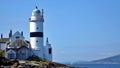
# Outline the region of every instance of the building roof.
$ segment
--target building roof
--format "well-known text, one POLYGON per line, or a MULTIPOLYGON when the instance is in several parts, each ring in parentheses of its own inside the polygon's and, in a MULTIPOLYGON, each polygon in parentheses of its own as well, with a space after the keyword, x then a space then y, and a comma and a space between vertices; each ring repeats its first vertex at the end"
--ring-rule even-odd
POLYGON ((6 48, 6 51, 11 50, 17 51, 23 48, 30 49, 25 46, 21 46, 20 48, 6 48))
POLYGON ((36 7, 33 11, 34 14, 39 14, 40 12, 40 11, 37 6, 36 7))
POLYGON ((2 38, 1 37, 0 42, 5 42, 3 43, 9 42, 9 38, 2 38))
POLYGON ((8 46, 24 46, 28 47, 29 44, 25 41, 20 39, 15 40, 13 43, 12 43, 8 46))

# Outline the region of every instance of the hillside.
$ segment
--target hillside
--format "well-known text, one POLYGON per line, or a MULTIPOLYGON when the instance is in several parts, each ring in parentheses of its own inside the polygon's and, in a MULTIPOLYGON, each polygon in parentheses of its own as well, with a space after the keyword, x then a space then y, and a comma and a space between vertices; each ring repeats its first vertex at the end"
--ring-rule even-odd
POLYGON ((95 63, 108 64, 120 64, 120 55, 115 55, 117 56, 114 56, 102 59, 93 61, 91 62, 95 63))
MULTIPOLYGON (((72 63, 72 64, 120 64, 120 55, 116 55, 114 56, 113 56, 102 59, 91 61, 77 61, 72 63)), ((65 63, 68 64, 72 65, 71 64, 71 63, 65 63)))

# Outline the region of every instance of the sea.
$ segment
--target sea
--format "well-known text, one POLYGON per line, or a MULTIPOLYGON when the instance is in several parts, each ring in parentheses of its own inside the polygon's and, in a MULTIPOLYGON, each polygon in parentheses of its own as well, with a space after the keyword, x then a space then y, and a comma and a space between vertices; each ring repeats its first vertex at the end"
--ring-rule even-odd
POLYGON ((74 64, 69 66, 73 66, 83 68, 120 68, 120 64, 74 64))

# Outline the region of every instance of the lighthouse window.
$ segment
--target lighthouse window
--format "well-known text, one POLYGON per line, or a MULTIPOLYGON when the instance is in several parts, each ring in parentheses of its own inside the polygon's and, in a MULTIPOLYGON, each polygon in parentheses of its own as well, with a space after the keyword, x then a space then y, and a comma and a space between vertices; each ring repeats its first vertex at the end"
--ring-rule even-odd
POLYGON ((36 42, 38 42, 37 40, 36 42))
POLYGON ((35 29, 40 29, 38 27, 35 29))
POLYGON ((50 47, 49 49, 49 54, 53 53, 52 52, 52 49, 50 47))

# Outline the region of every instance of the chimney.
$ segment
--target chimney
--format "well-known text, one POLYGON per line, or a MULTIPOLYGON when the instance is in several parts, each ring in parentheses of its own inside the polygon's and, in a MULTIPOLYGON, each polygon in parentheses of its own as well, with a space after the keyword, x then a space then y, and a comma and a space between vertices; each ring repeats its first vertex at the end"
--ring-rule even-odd
POLYGON ((1 34, 1 40, 3 38, 3 34, 1 34))
POLYGON ((23 30, 21 33, 21 36, 23 36, 23 30))
POLYGON ((47 36, 46 42, 49 43, 48 38, 47 36))
POLYGON ((9 38, 12 37, 12 30, 10 30, 9 37, 9 38))

